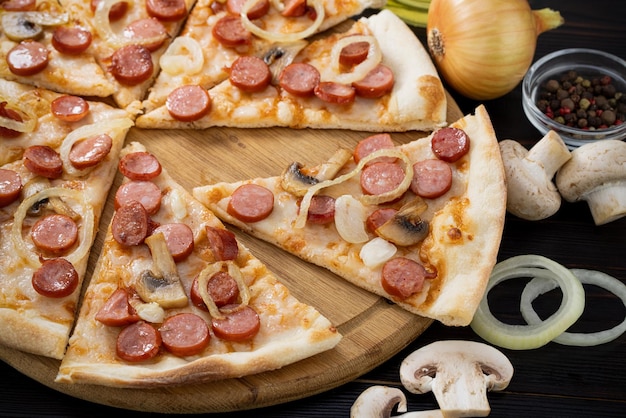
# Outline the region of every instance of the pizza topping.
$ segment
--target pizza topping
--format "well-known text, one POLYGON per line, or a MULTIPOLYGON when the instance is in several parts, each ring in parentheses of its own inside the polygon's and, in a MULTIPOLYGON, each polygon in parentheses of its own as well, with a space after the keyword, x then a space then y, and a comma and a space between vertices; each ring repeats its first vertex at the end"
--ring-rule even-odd
POLYGON ((279 85, 289 93, 299 97, 307 97, 313 95, 314 90, 320 81, 320 73, 315 67, 307 63, 292 63, 283 69, 279 76, 279 85))
POLYGON ((149 216, 145 208, 139 201, 133 200, 117 208, 114 214, 111 225, 113 238, 121 245, 126 246, 134 246, 139 245, 144 242, 148 234, 149 226, 149 216))
MULTIPOLYGON (((361 159, 367 156, 373 152, 382 149, 391 149, 395 146, 389 133, 381 133, 369 136, 359 141, 353 152, 354 162, 359 163, 361 159)), ((395 162, 397 158, 380 158, 375 161, 378 162, 395 162)))
MULTIPOLYGON (((227 305, 235 304, 239 298, 239 286, 236 280, 231 277, 227 272, 219 271, 209 278, 208 283, 208 293, 218 308, 227 305)), ((199 308, 208 311, 207 305, 204 302, 198 288, 198 277, 196 277, 192 283, 192 286, 190 290, 190 298, 193 304, 199 308)))
MULTIPOLYGON (((252 20, 258 19, 262 17, 268 13, 270 9, 270 4, 271 4, 269 0, 252 0, 252 5, 248 8, 247 13, 247 17, 252 20)), ((242 13, 243 7, 247 0, 226 0, 226 7, 229 13, 235 15, 239 15, 242 13)))
POLYGON ((178 275, 175 262, 168 249, 166 240, 163 233, 159 232, 151 235, 144 240, 148 246, 152 255, 152 269, 143 271, 137 279, 135 285, 135 289, 139 295, 144 301, 151 302, 155 302, 165 309, 172 308, 179 308, 187 305, 188 300, 178 275))
POLYGON ((92 40, 92 36, 91 32, 82 28, 76 26, 72 27, 60 26, 55 29, 51 41, 54 48, 58 51, 65 54, 72 55, 80 54, 87 50, 91 44, 92 40))
POLYGON ((145 209, 149 216, 158 212, 161 205, 162 198, 161 191, 157 185, 150 181, 145 181, 133 180, 125 183, 120 186, 115 194, 114 205, 117 210, 133 201, 138 201, 145 209))
POLYGON ((145 2, 146 10, 149 15, 163 21, 177 21, 183 19, 187 14, 187 8, 185 0, 146 0, 145 2))
POLYGON ((384 290, 389 294, 398 298, 405 299, 418 292, 421 291, 425 279, 434 277, 433 273, 428 272, 422 265, 413 260, 403 257, 398 257, 390 260, 385 263, 382 269, 381 284, 384 290))
MULTIPOLYGON (((103 3, 103 7, 108 7, 108 19, 113 22, 121 19, 128 11, 129 3, 125 1, 115 1, 109 6, 103 3)), ((102 0, 91 0, 90 7, 93 12, 96 12, 98 7, 102 0)))
POLYGON ((189 226, 183 223, 166 223, 168 224, 163 224, 154 229, 153 234, 162 233, 165 238, 168 250, 175 262, 179 262, 185 259, 193 252, 194 246, 194 239, 193 232, 189 226))
POLYGON ((243 308, 232 311, 220 318, 212 317, 212 327, 214 332, 217 337, 228 341, 239 342, 248 340, 254 337, 258 332, 260 328, 260 318, 257 312, 251 306, 244 306, 243 308))
POLYGON ((197 291, 213 319, 223 319, 225 314, 240 310, 244 308, 249 304, 250 296, 249 290, 244 281, 241 271, 238 266, 231 261, 219 261, 208 265, 197 275, 197 291), (229 276, 235 281, 237 285, 240 304, 232 304, 218 308, 217 302, 223 302, 226 298, 221 289, 214 289, 211 292, 212 287, 210 283, 215 275, 223 271, 226 267, 229 276), (214 299, 214 294, 217 299, 214 299))
POLYGON ((131 362, 141 362, 155 357, 159 352, 162 341, 160 333, 151 325, 143 321, 138 321, 128 326, 122 330, 118 336, 116 343, 116 354, 123 360, 131 362))
POLYGON ((359 255, 365 266, 369 268, 375 268, 392 258, 397 253, 397 247, 393 244, 380 237, 376 237, 371 240, 362 246, 359 255))
POLYGON ((366 221, 366 226, 369 231, 373 233, 381 226, 391 219, 397 214, 398 210, 394 208, 388 207, 386 208, 379 208, 377 209, 369 215, 366 221))
POLYGON ((0 6, 3 10, 8 11, 31 11, 36 10, 37 4, 37 0, 6 0, 1 3, 0 6))
POLYGON ((331 222, 334 220, 336 203, 335 198, 325 195, 314 195, 311 201, 307 215, 307 222, 314 224, 326 224, 331 222))
MULTIPOLYGON (((231 215, 243 222, 257 222, 266 218, 272 213, 274 205, 274 195, 272 191, 262 186, 251 184, 245 184, 238 187, 232 194, 227 207, 227 212, 231 215)), ((308 212, 308 205, 307 203, 305 214, 308 212)))
POLYGON ((26 40, 16 45, 7 53, 6 58, 10 71, 14 74, 20 76, 32 76, 42 71, 47 67, 49 59, 49 52, 46 46, 36 41, 26 40))
POLYGON ((303 164, 294 161, 281 175, 281 187, 286 191, 296 196, 303 196, 312 185, 319 183, 319 180, 315 177, 308 175, 303 172, 303 164))
POLYGON ((128 325, 132 323, 140 320, 140 318, 136 311, 130 302, 130 296, 127 290, 119 287, 106 301, 96 314, 95 319, 105 325, 115 327, 128 325))
POLYGON ((23 187, 20 175, 14 170, 0 168, 0 208, 7 206, 16 201, 20 196, 23 187))
POLYGON ((252 34, 245 26, 239 16, 227 15, 217 21, 212 30, 213 37, 221 44, 227 47, 236 47, 250 44, 252 40, 252 34))
POLYGON ((110 46, 114 48, 120 48, 133 45, 136 47, 144 45, 154 45, 163 42, 163 34, 157 32, 156 36, 148 36, 144 31, 144 35, 137 38, 126 36, 125 32, 119 33, 115 33, 111 26, 111 18, 113 10, 118 6, 121 13, 123 11, 121 18, 125 14, 128 3, 120 0, 99 0, 96 7, 94 17, 94 26, 100 37, 110 46))
POLYGON ((288 66, 293 63, 294 59, 308 44, 304 39, 287 43, 274 43, 263 56, 263 61, 269 66, 272 73, 272 83, 276 85, 280 85, 280 76, 283 70, 288 66))
POLYGON ((78 238, 78 227, 75 221, 66 215, 56 214, 52 214, 38 220, 33 226, 31 230, 31 237, 36 247, 48 253, 56 255, 61 255, 70 249, 76 242, 78 238))
POLYGON ((89 105, 86 100, 78 96, 70 95, 64 95, 54 99, 51 103, 51 113, 57 118, 66 122, 77 122, 84 118, 89 113, 89 105))
POLYGON ((163 346, 174 355, 182 357, 200 354, 208 344, 210 340, 210 335, 207 323, 200 317, 192 313, 180 313, 166 319, 164 323, 159 328, 163 346))
POLYGON ((141 83, 149 79, 153 75, 154 67, 150 51, 144 46, 134 44, 121 47, 113 53, 111 61, 110 71, 117 81, 123 84, 133 86, 141 83))
POLYGON ((143 46, 151 52, 155 51, 161 47, 169 36, 163 23, 155 18, 143 18, 131 22, 123 31, 123 36, 138 41, 143 46), (146 39, 151 41, 141 41, 146 39))
POLYGON ((403 181, 405 177, 404 170, 397 163, 377 162, 363 168, 361 172, 360 181, 361 188, 363 192, 369 195, 379 195, 396 189, 403 181))
POLYGON ((428 159, 417 162, 413 166, 414 176, 410 188, 416 195, 425 198, 433 199, 443 195, 451 189, 453 175, 452 170, 448 164, 442 160, 436 159, 428 159))
POLYGON ((376 234, 390 242, 400 246, 408 246, 416 244, 424 239, 428 235, 429 229, 429 225, 428 221, 421 219, 420 215, 426 210, 427 206, 421 198, 417 197, 403 206, 386 222, 375 230, 376 234))
POLYGON ((0 101, 0 136, 7 138, 17 138, 21 133, 34 131, 37 124, 37 117, 31 114, 29 114, 27 110, 15 106, 6 101, 0 101))
POLYGON ((339 63, 344 66, 351 67, 358 64, 362 62, 367 58, 370 46, 370 42, 364 41, 359 41, 355 42, 352 42, 343 47, 340 52, 339 59, 339 63))
POLYGON ((315 172, 314 177, 321 182, 335 178, 339 172, 352 157, 352 153, 346 148, 340 148, 326 161, 310 171, 315 172))
POLYGON ((24 161, 23 162, 25 167, 34 174, 51 179, 59 178, 63 173, 63 163, 59 154, 52 148, 46 145, 34 145, 27 148, 24 152, 23 157, 24 161))
POLYGON ((221 261, 234 260, 238 257, 239 249, 237 241, 234 233, 224 228, 214 227, 206 224, 205 229, 209 246, 216 261, 221 261))
POLYGON ((179 36, 169 45, 166 51, 160 58, 160 66, 161 70, 170 75, 176 75, 184 73, 188 75, 193 75, 198 73, 202 70, 204 63, 204 57, 202 48, 196 40, 187 36, 179 36))
POLYGON ((328 81, 324 81, 317 84, 314 89, 314 94, 320 99, 325 102, 342 105, 351 104, 355 99, 356 94, 355 90, 352 86, 335 82, 328 81))
POLYGON ((263 91, 270 83, 272 79, 272 74, 267 64, 260 58, 253 56, 241 56, 234 61, 230 68, 229 80, 236 87, 245 92, 251 93, 263 91))
POLYGON ((1 18, 2 29, 5 35, 12 41, 19 42, 26 40, 35 40, 40 39, 43 35, 43 28, 39 25, 27 19, 27 14, 24 12, 4 12, 1 18))
POLYGON ((169 113, 174 119, 185 122, 192 122, 202 118, 210 111, 212 103, 208 91, 204 88, 198 85, 184 85, 176 88, 169 94, 166 100, 166 107, 169 113))
POLYGON ((470 143, 470 138, 463 130, 452 127, 445 127, 435 132, 431 139, 431 147, 435 155, 442 160, 450 163, 455 162, 465 155, 469 151, 470 143))
POLYGON ((43 261, 40 267, 33 273, 32 282, 33 288, 40 294, 47 297, 56 298, 62 298, 70 295, 77 289, 79 282, 79 276, 72 263, 63 258, 54 258, 43 261))
POLYGON ((141 151, 126 154, 119 160, 118 167, 119 171, 126 177, 132 180, 146 181, 151 180, 160 175, 162 168, 161 164, 153 154, 141 151))
POLYGON ((248 17, 247 14, 255 4, 257 0, 246 0, 241 11, 241 22, 246 30, 261 38, 274 42, 291 42, 307 38, 317 32, 324 20, 325 16, 325 11, 324 2, 320 0, 309 0, 315 12, 315 19, 311 25, 301 31, 288 33, 267 31, 252 23, 248 17))
POLYGON ((380 64, 366 74, 364 78, 353 82, 352 85, 359 96, 364 98, 373 99, 379 98, 391 92, 395 83, 394 75, 391 69, 383 64, 380 64))
POLYGON ((335 226, 342 239, 350 243, 362 243, 368 241, 369 237, 365 228, 366 215, 364 206, 361 202, 350 195, 342 195, 337 198, 335 202, 335 226))
POLYGON ((334 71, 334 75, 331 81, 343 84, 350 85, 355 82, 363 79, 380 64, 382 57, 382 52, 375 37, 367 35, 350 35, 339 39, 333 46, 330 59, 331 67, 334 71), (360 42, 366 42, 370 45, 367 54, 367 58, 358 64, 351 68, 349 72, 342 71, 341 61, 341 54, 343 49, 349 45, 360 42))

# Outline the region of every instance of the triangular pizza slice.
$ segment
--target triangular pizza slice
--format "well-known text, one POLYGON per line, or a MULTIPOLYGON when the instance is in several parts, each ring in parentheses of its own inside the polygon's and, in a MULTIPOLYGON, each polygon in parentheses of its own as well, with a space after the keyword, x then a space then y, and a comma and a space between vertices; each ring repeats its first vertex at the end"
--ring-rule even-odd
POLYGON ((469 115, 448 126, 437 130, 427 137, 396 146, 390 133, 377 134, 365 137, 352 150, 341 149, 326 162, 314 167, 307 168, 296 162, 284 168, 283 175, 202 186, 193 189, 193 195, 224 221, 303 259, 326 268, 358 286, 393 301, 411 312, 438 320, 447 325, 468 325, 482 297, 492 268, 495 263, 503 228, 506 202, 505 178, 497 141, 487 111, 480 105, 474 115, 469 115))
POLYGON ((340 341, 341 336, 329 321, 314 308, 296 299, 283 284, 228 231, 215 215, 196 200, 169 176, 156 157, 137 142, 131 142, 122 152, 120 168, 125 180, 114 195, 116 209, 107 232, 100 257, 84 297, 81 311, 57 378, 59 382, 91 383, 121 387, 153 387, 239 377, 279 368, 332 348, 340 341))

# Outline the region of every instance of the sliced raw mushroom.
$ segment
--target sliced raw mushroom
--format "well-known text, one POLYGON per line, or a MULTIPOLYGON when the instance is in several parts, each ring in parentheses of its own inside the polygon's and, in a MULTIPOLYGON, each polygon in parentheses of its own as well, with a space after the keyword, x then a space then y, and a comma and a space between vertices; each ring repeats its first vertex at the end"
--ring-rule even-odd
POLYGON ((600 225, 608 223, 626 215, 626 142, 618 140, 604 140, 586 144, 572 151, 572 158, 559 169, 556 178, 556 184, 559 191, 567 202, 586 201, 590 209, 595 224, 600 225))
POLYGON ((557 133, 550 131, 528 151, 517 141, 507 139, 499 143, 506 175, 507 187, 507 210, 514 215, 527 220, 541 220, 553 215, 558 211, 561 205, 561 198, 552 180, 558 169, 571 158, 570 151, 557 133))
POLYGON ((451 340, 434 342, 413 352, 401 363, 400 374, 401 382, 409 392, 421 394, 432 391, 442 412, 446 418, 487 416, 490 412, 490 406, 485 392, 502 390, 507 387, 513 375, 513 366, 504 354, 492 346, 472 341, 451 340))
POLYGON ((376 234, 388 241, 400 246, 408 246, 416 244, 421 241, 428 235, 429 227, 428 221, 421 219, 421 214, 426 210, 427 206, 423 199, 417 197, 404 205, 392 218, 376 229, 376 234))
POLYGON ((394 415, 394 418, 443 418, 444 416, 440 410, 419 411, 407 412, 407 403, 405 395, 400 389, 391 387, 376 385, 364 390, 351 407, 350 418, 390 418, 393 410, 397 404, 397 412, 404 412, 400 415, 394 415))

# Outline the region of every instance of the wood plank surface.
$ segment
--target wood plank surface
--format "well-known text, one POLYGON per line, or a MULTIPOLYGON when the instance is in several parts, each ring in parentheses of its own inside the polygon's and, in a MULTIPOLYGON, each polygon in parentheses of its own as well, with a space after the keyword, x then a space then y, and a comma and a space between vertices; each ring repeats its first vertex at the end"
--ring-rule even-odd
MULTIPOLYGON (((336 326, 344 337, 334 349, 278 370, 238 379, 150 390, 122 389, 84 385, 60 384, 53 382, 61 362, 0 347, 0 358, 22 373, 53 389, 77 398, 105 405, 146 412, 177 413, 222 412, 262 407, 304 398, 339 386, 355 379, 391 358, 426 330, 432 321, 409 313, 381 298, 353 286, 326 270, 305 262, 255 238, 233 230, 240 241, 246 246, 276 274, 297 298, 314 306, 336 326)), ((141 142, 158 157, 171 176, 189 191, 196 186, 218 182, 278 174, 291 162, 298 161, 306 165, 313 165, 326 160, 339 147, 352 147, 369 133, 339 130, 243 129, 215 128, 199 131, 144 130, 132 128, 126 140, 141 142)), ((92 272, 102 244, 104 233, 113 213, 113 195, 123 178, 118 173, 101 220, 100 229, 90 259, 88 273, 92 272)), ((396 144, 404 143, 426 136, 420 132, 391 134, 396 144)), ((455 101, 448 95, 448 119, 451 123, 463 116, 455 101)))

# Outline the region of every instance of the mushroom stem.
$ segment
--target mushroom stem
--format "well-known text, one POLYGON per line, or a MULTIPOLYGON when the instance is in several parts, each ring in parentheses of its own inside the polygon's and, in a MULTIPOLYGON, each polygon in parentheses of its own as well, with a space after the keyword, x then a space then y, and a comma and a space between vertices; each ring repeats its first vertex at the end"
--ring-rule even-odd
POLYGON ((401 389, 379 385, 370 387, 363 392, 361 394, 354 403, 351 409, 350 418, 390 418, 393 409, 397 404, 397 411, 406 413, 399 415, 394 415, 394 418, 443 418, 444 416, 440 410, 417 411, 407 412, 407 402, 405 396, 401 389))
POLYGON ((546 135, 531 148, 528 152, 526 159, 542 166, 548 178, 552 179, 560 167, 572 157, 566 145, 557 133, 553 131, 549 131, 546 135))
POLYGON ((595 224, 600 225, 611 222, 626 215, 626 180, 609 184, 597 189, 593 190, 588 194, 584 198, 587 202, 595 224))

